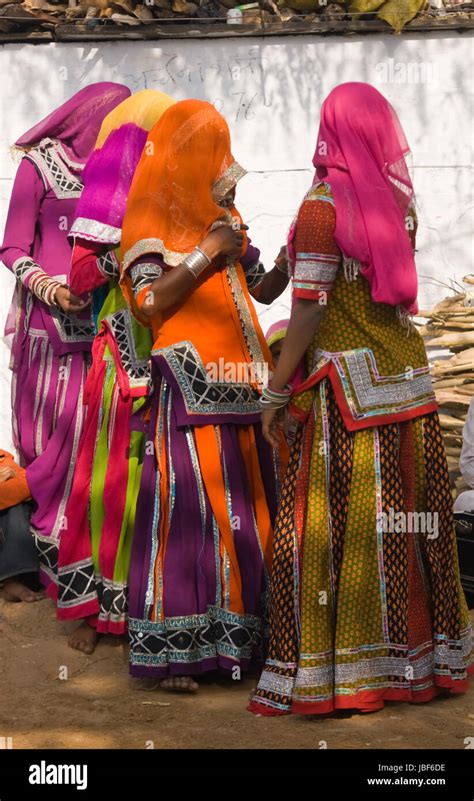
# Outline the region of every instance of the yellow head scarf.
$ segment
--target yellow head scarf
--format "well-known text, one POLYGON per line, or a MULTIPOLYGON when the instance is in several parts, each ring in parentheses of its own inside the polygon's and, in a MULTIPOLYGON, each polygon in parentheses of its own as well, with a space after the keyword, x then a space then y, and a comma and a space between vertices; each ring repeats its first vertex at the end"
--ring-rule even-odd
POLYGON ((134 123, 139 127, 148 132, 160 118, 167 108, 177 102, 161 91, 148 89, 144 89, 132 95, 113 109, 105 118, 101 126, 94 149, 100 149, 111 132, 124 124, 134 123))

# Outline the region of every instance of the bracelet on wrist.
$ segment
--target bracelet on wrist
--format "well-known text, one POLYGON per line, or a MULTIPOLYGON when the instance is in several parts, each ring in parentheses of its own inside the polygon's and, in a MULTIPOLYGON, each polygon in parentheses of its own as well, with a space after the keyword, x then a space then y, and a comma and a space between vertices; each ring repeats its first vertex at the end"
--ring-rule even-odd
POLYGON ((32 292, 39 300, 47 305, 52 305, 51 297, 60 284, 45 273, 43 272, 38 272, 30 282, 30 286, 29 287, 32 292))
POLYGON ((55 282, 50 288, 49 299, 48 305, 59 307, 59 303, 58 303, 56 298, 57 290, 62 286, 59 282, 55 282))
POLYGON ((290 399, 292 390, 291 385, 286 385, 284 389, 280 390, 276 390, 266 386, 262 391, 260 401, 260 405, 265 409, 277 409, 282 408, 287 405, 290 399))
POLYGON ((262 394, 265 394, 266 397, 277 398, 284 397, 288 397, 292 394, 292 389, 291 385, 287 384, 284 388, 280 390, 273 388, 269 385, 263 389, 262 394))
POLYGON ((194 250, 194 252, 198 252, 197 253, 202 255, 207 261, 208 265, 210 265, 212 260, 211 259, 199 246, 196 246, 194 250))
POLYGON ((272 400, 265 398, 262 396, 259 400, 259 404, 262 410, 277 410, 286 407, 289 401, 289 397, 278 400, 272 400))
POLYGON ((204 270, 210 265, 211 261, 207 255, 197 247, 181 262, 196 280, 204 270))

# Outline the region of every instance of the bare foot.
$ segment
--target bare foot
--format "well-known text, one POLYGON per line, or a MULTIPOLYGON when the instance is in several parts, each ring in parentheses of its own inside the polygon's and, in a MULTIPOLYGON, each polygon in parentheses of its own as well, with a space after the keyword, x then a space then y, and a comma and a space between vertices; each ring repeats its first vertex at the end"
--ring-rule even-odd
POLYGON ((193 693, 199 689, 199 685, 195 682, 193 678, 189 676, 177 676, 160 680, 160 688, 176 692, 193 693))
POLYGON ((68 643, 71 648, 81 651, 87 654, 92 654, 94 651, 98 641, 99 635, 96 630, 85 621, 78 626, 78 627, 68 639, 68 643))
POLYGON ((29 603, 41 600, 45 597, 44 591, 35 592, 19 581, 14 579, 5 579, 2 595, 5 600, 9 602, 25 602, 29 603))

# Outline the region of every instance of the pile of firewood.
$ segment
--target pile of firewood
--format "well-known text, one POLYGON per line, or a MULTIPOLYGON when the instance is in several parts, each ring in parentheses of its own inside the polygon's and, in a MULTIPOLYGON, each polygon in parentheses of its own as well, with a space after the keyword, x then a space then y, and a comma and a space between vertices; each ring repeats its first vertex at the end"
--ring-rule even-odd
POLYGON ((438 351, 447 351, 431 360, 433 383, 437 399, 440 405, 440 420, 445 442, 450 475, 455 495, 467 488, 460 474, 459 461, 462 444, 462 432, 468 409, 474 393, 474 275, 464 277, 463 282, 468 285, 465 292, 460 292, 447 297, 431 309, 420 311, 419 315, 428 321, 419 329, 425 340, 426 347, 438 351))

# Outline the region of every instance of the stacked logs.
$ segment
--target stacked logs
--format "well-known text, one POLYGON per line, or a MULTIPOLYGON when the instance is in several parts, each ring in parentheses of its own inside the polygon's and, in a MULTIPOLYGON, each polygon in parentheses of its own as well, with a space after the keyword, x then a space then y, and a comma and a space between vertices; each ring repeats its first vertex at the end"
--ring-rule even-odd
POLYGON ((429 310, 420 311, 419 316, 428 320, 419 330, 425 340, 426 347, 438 351, 447 350, 446 354, 436 355, 431 362, 433 383, 437 399, 440 405, 440 421, 443 432, 454 496, 468 487, 460 474, 459 463, 462 441, 462 431, 471 400, 474 396, 474 275, 464 277, 463 282, 468 285, 465 292, 459 292, 448 297, 429 310))

